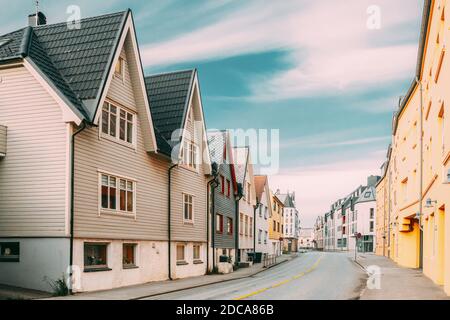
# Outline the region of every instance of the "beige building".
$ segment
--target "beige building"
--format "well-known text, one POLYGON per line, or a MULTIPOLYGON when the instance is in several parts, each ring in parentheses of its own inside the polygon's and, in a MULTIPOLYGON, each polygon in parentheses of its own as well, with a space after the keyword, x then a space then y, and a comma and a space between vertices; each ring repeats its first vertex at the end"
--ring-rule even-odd
POLYGON ((378 241, 377 253, 389 256, 400 265, 413 268, 423 267, 423 273, 437 284, 443 285, 446 292, 450 293, 450 217, 446 210, 450 205, 450 125, 447 114, 447 103, 450 99, 450 67, 445 45, 450 42, 450 2, 445 0, 425 0, 416 77, 394 117, 393 124, 392 148, 384 168, 384 176, 377 188, 384 197, 378 197, 377 207, 383 210, 378 215, 379 233, 387 235, 385 241, 378 241))
POLYGON ((207 262, 207 187, 210 171, 204 120, 196 69, 144 78, 133 23, 132 12, 128 11, 81 20, 83 29, 62 29, 60 24, 46 25, 41 13, 38 26, 24 28, 0 37, 0 179, 0 283, 43 290, 50 290, 48 283, 68 274, 72 265, 73 291, 101 290, 159 280, 181 278, 205 274, 207 262), (8 149, 3 157, 5 135, 8 149))

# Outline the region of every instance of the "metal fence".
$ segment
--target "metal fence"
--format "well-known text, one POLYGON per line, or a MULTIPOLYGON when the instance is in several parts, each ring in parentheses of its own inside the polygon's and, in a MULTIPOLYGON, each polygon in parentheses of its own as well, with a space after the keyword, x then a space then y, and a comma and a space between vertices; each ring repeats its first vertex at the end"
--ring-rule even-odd
POLYGON ((263 268, 266 268, 274 264, 276 264, 277 259, 277 255, 265 255, 263 261, 263 268))

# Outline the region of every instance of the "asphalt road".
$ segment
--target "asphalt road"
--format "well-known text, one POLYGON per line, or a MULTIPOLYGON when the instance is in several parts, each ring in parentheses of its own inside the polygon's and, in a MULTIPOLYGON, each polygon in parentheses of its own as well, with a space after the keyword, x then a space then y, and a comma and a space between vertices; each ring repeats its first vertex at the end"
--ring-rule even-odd
POLYGON ((251 277, 227 282, 214 284, 202 287, 146 298, 153 300, 163 299, 168 300, 213 300, 217 299, 226 300, 248 300, 252 299, 263 300, 328 300, 333 299, 338 300, 357 299, 363 286, 365 286, 366 276, 362 269, 352 262, 351 257, 346 253, 332 253, 311 252, 298 255, 299 257, 251 277))

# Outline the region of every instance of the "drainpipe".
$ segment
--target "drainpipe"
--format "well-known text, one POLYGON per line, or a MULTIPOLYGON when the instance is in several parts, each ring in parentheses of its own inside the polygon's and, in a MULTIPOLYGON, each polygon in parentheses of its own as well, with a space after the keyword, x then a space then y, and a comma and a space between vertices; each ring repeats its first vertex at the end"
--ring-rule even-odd
POLYGON ((209 237, 210 239, 209 224, 210 210, 211 208, 212 224, 211 229, 212 235, 212 239, 211 239, 213 251, 213 270, 216 264, 215 261, 215 190, 219 184, 217 180, 218 174, 218 165, 214 162, 212 165, 212 172, 213 178, 208 182, 207 187, 208 192, 211 192, 211 206, 209 202, 210 199, 208 194, 207 200, 207 258, 207 270, 209 270, 209 237))
POLYGON ((177 164, 173 164, 168 170, 168 276, 169 280, 174 280, 172 279, 171 268, 171 171, 179 165, 177 164))
POLYGON ((419 159, 420 163, 420 178, 419 193, 420 191, 419 198, 419 224, 420 240, 419 263, 419 268, 423 268, 423 233, 422 226, 423 204, 423 87, 421 82, 417 76, 416 78, 416 82, 420 87, 420 114, 419 112, 420 120, 420 133, 419 131, 420 139, 420 155, 419 159))
MULTIPOLYGON (((72 279, 73 271, 72 267, 73 265, 73 255, 74 233, 74 188, 75 184, 74 177, 75 155, 75 137, 82 131, 87 128, 86 122, 83 121, 80 128, 72 134, 71 139, 71 194, 70 217, 70 242, 69 247, 70 245, 69 260, 69 270, 70 284, 72 284, 72 279)), ((72 294, 72 285, 70 285, 69 294, 72 294)))
POLYGON ((253 249, 254 255, 256 252, 256 212, 259 207, 261 204, 257 199, 256 205, 254 207, 254 211, 253 228, 253 249))
POLYGON ((235 206, 236 216, 235 221, 236 219, 235 244, 235 257, 236 255, 235 262, 235 266, 239 266, 240 259, 239 248, 239 229, 240 217, 239 206, 239 202, 243 196, 242 188, 242 184, 238 182, 237 187, 238 193, 235 200, 235 206))

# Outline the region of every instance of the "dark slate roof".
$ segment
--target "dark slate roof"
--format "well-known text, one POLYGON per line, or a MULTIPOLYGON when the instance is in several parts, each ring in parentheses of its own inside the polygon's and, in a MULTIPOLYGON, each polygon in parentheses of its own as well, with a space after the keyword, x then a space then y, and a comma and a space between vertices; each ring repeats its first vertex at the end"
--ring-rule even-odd
POLYGON ((234 147, 233 150, 234 167, 236 168, 236 177, 237 183, 241 183, 243 185, 246 175, 248 162, 249 152, 249 148, 247 147, 234 147))
POLYGON ((211 131, 207 133, 208 145, 208 146, 210 153, 210 157, 211 161, 216 163, 220 165, 224 162, 225 158, 225 154, 224 154, 226 146, 226 132, 224 131, 211 131))
POLYGON ((130 10, 89 18, 80 19, 81 29, 68 29, 67 22, 33 27, 28 27, 0 36, 0 39, 12 39, 9 43, 0 47, 0 62, 4 63, 10 60, 29 56, 39 69, 66 98, 76 108, 92 121, 96 111, 97 101, 101 94, 125 22, 130 10))
POLYGON ((181 71, 155 75, 149 76, 145 78, 146 85, 150 108, 158 146, 158 151, 166 155, 170 155, 173 147, 180 140, 172 141, 172 133, 178 129, 182 129, 186 114, 196 72, 195 68, 194 70, 181 71))

